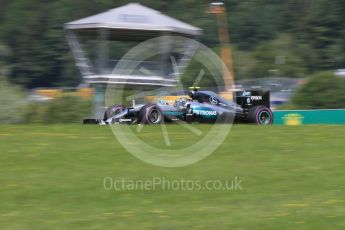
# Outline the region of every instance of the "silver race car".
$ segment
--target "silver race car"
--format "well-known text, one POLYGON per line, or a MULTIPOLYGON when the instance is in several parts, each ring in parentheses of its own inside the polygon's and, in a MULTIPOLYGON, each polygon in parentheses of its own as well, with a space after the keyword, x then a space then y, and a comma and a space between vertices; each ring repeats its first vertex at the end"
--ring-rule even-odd
POLYGON ((204 122, 208 123, 223 122, 230 122, 251 123, 261 125, 273 124, 273 114, 270 108, 269 92, 257 91, 241 91, 234 93, 235 101, 228 101, 212 91, 200 91, 195 87, 188 93, 188 97, 182 97, 177 100, 171 105, 162 99, 156 103, 134 105, 129 107, 121 105, 113 105, 107 108, 102 119, 85 119, 84 124, 92 123, 101 124, 159 124, 163 122, 172 122, 177 120, 181 120, 187 122, 204 122))

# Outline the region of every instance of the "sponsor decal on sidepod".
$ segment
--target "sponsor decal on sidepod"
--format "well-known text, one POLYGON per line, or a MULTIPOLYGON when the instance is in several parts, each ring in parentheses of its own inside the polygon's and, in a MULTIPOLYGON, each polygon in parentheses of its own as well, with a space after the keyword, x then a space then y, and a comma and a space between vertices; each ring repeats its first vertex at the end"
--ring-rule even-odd
POLYGON ((217 114, 217 112, 212 110, 196 110, 194 111, 196 115, 200 115, 211 116, 216 116, 217 114))

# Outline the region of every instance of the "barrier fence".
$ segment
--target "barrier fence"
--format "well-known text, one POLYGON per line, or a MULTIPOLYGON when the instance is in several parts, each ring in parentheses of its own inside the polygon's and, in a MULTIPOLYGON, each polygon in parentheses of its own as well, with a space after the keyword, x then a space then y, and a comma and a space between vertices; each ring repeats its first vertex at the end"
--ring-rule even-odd
POLYGON ((292 125, 313 124, 325 124, 332 125, 345 124, 345 109, 324 109, 322 110, 282 110, 274 111, 274 124, 281 125, 292 125))

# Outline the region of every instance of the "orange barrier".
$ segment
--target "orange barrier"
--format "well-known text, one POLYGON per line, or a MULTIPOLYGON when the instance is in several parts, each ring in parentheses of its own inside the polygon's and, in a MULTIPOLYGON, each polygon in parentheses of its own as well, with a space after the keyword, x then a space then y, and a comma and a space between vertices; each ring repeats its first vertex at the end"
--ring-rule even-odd
POLYGON ((91 99, 93 96, 93 89, 91 88, 72 88, 51 89, 48 88, 44 89, 38 89, 34 90, 34 93, 39 95, 48 97, 52 98, 56 98, 65 95, 69 95, 78 96, 85 99, 91 99))

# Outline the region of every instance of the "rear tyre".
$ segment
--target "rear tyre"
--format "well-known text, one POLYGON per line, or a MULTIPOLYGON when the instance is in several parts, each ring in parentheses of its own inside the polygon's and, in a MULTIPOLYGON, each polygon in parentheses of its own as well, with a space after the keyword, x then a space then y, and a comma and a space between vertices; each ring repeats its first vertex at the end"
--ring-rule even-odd
POLYGON ((123 105, 113 105, 109 107, 108 107, 105 112, 104 114, 104 118, 103 120, 105 121, 110 118, 122 112, 126 109, 123 105))
POLYGON ((158 106, 154 104, 149 104, 144 106, 143 106, 139 113, 139 119, 140 123, 145 124, 160 124, 162 123, 164 118, 163 113, 159 106, 158 106))
POLYGON ((273 123, 274 119, 273 113, 272 112, 268 107, 264 106, 256 106, 252 108, 251 108, 248 113, 248 120, 251 124, 252 123, 259 125, 269 125, 273 123))

